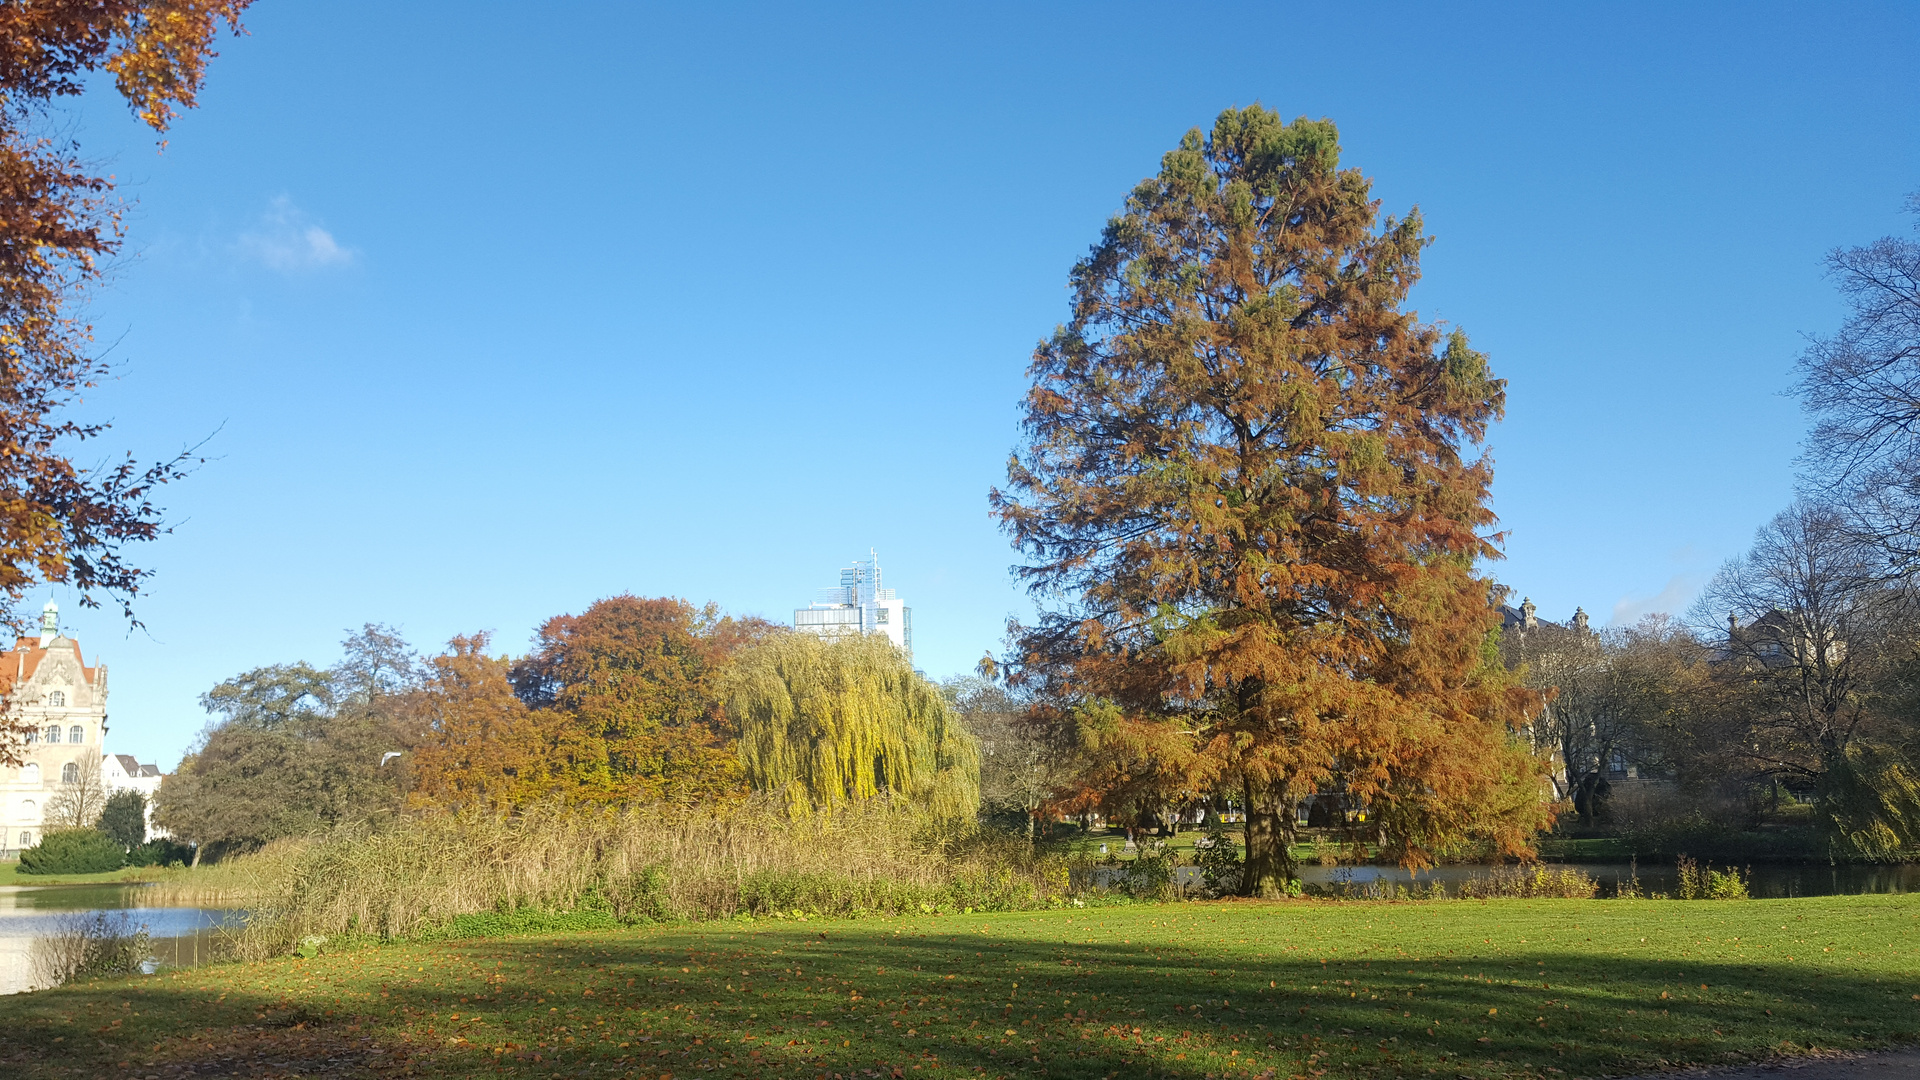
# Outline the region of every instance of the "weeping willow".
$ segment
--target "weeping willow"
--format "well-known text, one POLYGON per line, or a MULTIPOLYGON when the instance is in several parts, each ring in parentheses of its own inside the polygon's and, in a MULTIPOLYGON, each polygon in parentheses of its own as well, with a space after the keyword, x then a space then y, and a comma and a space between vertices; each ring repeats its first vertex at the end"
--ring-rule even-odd
POLYGON ((979 805, 979 749, 937 687, 915 673, 906 658, 882 636, 847 636, 833 639, 782 633, 737 655, 726 678, 724 696, 750 783, 758 790, 782 793, 792 811, 825 810, 885 793, 907 798, 945 819, 971 818, 979 805))
POLYGON ((1833 830, 1854 852, 1872 857, 1891 857, 1920 843, 1920 772, 1896 750, 1867 744, 1859 744, 1829 755, 1828 767, 1820 785, 1820 796, 1833 830))

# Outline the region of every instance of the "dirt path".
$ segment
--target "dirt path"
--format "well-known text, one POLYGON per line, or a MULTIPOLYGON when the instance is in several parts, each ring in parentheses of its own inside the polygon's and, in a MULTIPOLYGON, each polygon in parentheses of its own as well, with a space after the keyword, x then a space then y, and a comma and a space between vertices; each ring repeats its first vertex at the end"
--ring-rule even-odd
POLYGON ((1649 1075, 1643 1080, 1675 1080, 1681 1078, 1704 1080, 1920 1080, 1920 1047, 1869 1053, 1820 1053, 1766 1064, 1719 1068, 1689 1069, 1649 1075))

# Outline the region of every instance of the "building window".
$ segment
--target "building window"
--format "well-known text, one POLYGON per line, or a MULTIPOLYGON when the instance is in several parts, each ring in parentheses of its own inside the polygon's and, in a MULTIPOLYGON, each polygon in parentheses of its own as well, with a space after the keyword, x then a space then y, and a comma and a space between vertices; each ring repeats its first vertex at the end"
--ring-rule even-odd
POLYGON ((61 691, 54 691, 49 695, 48 704, 51 707, 64 707, 66 704, 65 694, 61 691))
POLYGON ((44 734, 46 742, 52 744, 60 743, 62 730, 59 724, 46 725, 44 734))
POLYGON ((72 725, 68 730, 68 742, 78 744, 84 742, 84 729, 79 725, 72 725))
POLYGON ((40 768, 37 763, 27 763, 21 767, 20 779, 22 783, 37 786, 41 783, 40 768))
POLYGON ((30 728, 25 733, 24 741, 28 744, 33 744, 39 742, 40 733, 38 729, 30 728))
POLYGON ((79 769, 77 764, 71 762, 63 766, 62 773, 62 783, 71 785, 79 783, 79 769))
POLYGON ((19 843, 22 848, 26 848, 31 846, 31 834, 23 831, 19 835, 19 843))

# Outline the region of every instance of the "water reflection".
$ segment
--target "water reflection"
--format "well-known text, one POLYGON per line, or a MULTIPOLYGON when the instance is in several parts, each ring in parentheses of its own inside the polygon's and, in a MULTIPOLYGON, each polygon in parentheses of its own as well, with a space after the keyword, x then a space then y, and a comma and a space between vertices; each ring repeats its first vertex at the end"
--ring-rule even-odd
MULTIPOLYGON (((1739 868, 1749 881, 1750 896, 1759 899, 1875 894, 1920 893, 1920 864, 1875 865, 1759 864, 1739 868)), ((1396 867, 1376 866, 1325 867, 1309 865, 1298 868, 1302 883, 1337 892, 1349 885, 1357 889, 1376 882, 1413 888, 1443 883, 1452 894, 1466 881, 1487 876, 1492 867, 1477 865, 1442 866, 1414 874, 1396 867)), ((1636 879, 1641 895, 1678 893, 1678 865, 1619 863, 1552 863, 1551 868, 1569 867, 1583 871, 1600 883, 1600 898, 1612 898, 1636 879)), ((1174 874, 1179 885, 1199 887, 1204 881, 1199 867, 1177 867, 1174 874)), ((1093 872, 1096 885, 1116 886, 1123 875, 1120 867, 1100 867, 1093 872)))
MULTIPOLYGON (((1740 868, 1749 879, 1750 896, 1761 899, 1920 892, 1920 864, 1876 865, 1756 864, 1740 868)), ((1487 866, 1447 866, 1412 874, 1394 867, 1361 866, 1332 868, 1311 866, 1301 868, 1301 881, 1334 889, 1347 880, 1358 886, 1376 881, 1408 885, 1444 882, 1451 890, 1460 883, 1488 873, 1487 866)), ((1600 897, 1611 898, 1636 877, 1640 892, 1672 895, 1678 891, 1678 868, 1674 863, 1548 863, 1551 868, 1568 867, 1583 871, 1600 882, 1600 897)))
POLYGON ((78 916, 98 912, 124 912, 132 927, 146 926, 153 960, 148 966, 189 966, 210 960, 218 928, 236 913, 223 909, 145 906, 141 902, 144 887, 136 885, 86 886, 0 886, 0 995, 36 989, 31 950, 33 939, 53 934, 78 916))

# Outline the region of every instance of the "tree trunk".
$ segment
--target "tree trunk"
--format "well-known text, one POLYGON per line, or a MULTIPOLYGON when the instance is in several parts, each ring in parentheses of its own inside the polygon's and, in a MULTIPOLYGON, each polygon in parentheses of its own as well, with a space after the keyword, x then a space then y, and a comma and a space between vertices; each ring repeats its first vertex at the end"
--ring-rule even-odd
POLYGON ((194 844, 193 859, 189 869, 197 869, 200 861, 203 844, 194 844))
POLYGON ((1246 852, 1242 873, 1241 890, 1244 895, 1261 898, 1277 898, 1285 895, 1287 885, 1295 876, 1295 868, 1290 849, 1296 826, 1296 814, 1286 784, 1257 784, 1250 780, 1244 782, 1246 805, 1244 828, 1246 852))

